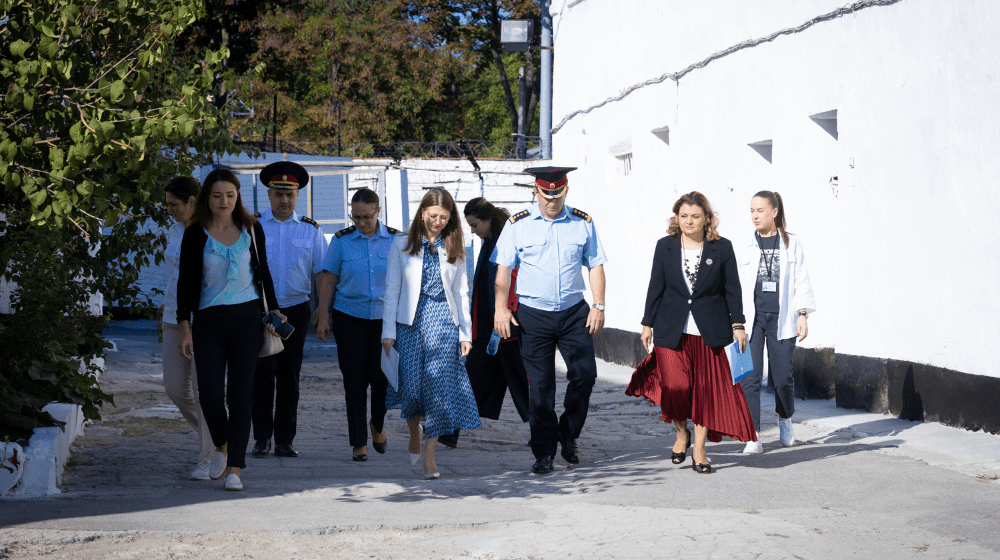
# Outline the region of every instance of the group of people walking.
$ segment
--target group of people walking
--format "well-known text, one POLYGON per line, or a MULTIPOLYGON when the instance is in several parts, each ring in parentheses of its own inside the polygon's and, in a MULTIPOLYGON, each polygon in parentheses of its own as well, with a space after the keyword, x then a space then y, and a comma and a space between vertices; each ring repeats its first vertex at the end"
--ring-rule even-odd
MULTIPOLYGON (((252 423, 255 458, 273 454, 293 458, 303 345, 309 325, 312 279, 317 287, 316 333, 320 340, 335 337, 344 386, 352 460, 368 461, 368 434, 375 452, 386 453, 385 415, 398 408, 409 429, 408 453, 412 465, 421 460, 425 479, 440 478, 434 452, 437 443, 456 447, 461 432, 481 427, 481 418, 498 419, 506 394, 530 429, 534 474, 551 473, 557 449, 568 464, 580 463, 578 446, 597 373, 593 336, 604 327, 606 254, 591 215, 566 204, 569 168, 543 167, 524 170, 535 176, 536 203, 512 216, 481 197, 467 202, 463 213, 468 227, 484 241, 471 283, 468 277, 462 224, 454 198, 444 188, 431 188, 422 199, 406 233, 381 223, 379 195, 369 189, 358 190, 351 199, 352 226, 336 233, 328 245, 315 222, 294 212, 298 191, 308 183, 307 170, 292 162, 277 162, 260 171, 272 208, 255 216, 243 209, 237 176, 224 168, 211 172, 201 185, 190 177, 176 177, 166 187, 167 206, 176 223, 169 232, 166 259, 175 276, 167 288, 164 310, 164 380, 167 392, 202 440, 193 480, 225 478, 226 490, 239 490, 252 423), (293 329, 279 354, 259 357, 265 336, 279 335, 273 324, 261 324, 266 309, 293 329), (556 350, 567 364, 567 382, 562 415, 556 415, 556 350), (585 299, 588 282, 592 303, 585 299)), ((764 190, 751 200, 755 236, 737 251, 717 231, 718 220, 705 196, 694 191, 676 201, 667 236, 657 242, 642 320, 641 342, 651 352, 636 370, 626 392, 659 403, 663 419, 678 426, 671 461, 684 464, 690 446, 695 472, 712 472, 704 443, 727 437, 747 442, 744 453, 761 453, 759 395, 766 344, 783 445, 793 445, 794 386, 791 371, 792 349, 807 333, 807 316, 815 308, 801 244, 786 231, 781 196, 764 190), (755 370, 739 384, 732 383, 725 348, 735 339, 743 351, 749 346, 755 370), (756 314, 746 322, 740 278, 755 280, 747 295, 756 314)))

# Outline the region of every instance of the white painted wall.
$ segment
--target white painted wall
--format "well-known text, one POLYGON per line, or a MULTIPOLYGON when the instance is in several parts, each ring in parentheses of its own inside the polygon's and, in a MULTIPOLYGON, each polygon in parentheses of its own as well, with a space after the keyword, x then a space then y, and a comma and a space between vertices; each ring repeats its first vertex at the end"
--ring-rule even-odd
MULTIPOLYGON (((789 230, 800 235, 806 251, 818 305, 804 347, 834 347, 838 353, 909 360, 979 375, 1000 377, 1000 357, 993 351, 999 332, 1000 239, 997 180, 1000 171, 1000 47, 993 38, 1000 22, 1000 4, 990 0, 901 0, 894 5, 866 8, 719 58, 681 78, 643 87, 624 98, 570 119, 554 135, 554 164, 580 166, 571 176, 570 204, 593 214, 608 253, 608 326, 638 332, 653 247, 664 234, 672 203, 682 193, 698 189, 708 196, 721 220, 721 234, 736 241, 753 233, 748 212, 750 197, 760 189, 778 190, 785 200, 789 230), (837 140, 808 116, 837 109, 837 140), (632 144, 632 175, 621 177, 613 152, 632 144), (773 161, 769 163, 747 144, 772 139, 773 161), (650 131, 669 126, 669 145, 650 131)), ((650 79, 681 70, 733 45, 798 25, 847 3, 828 0, 661 1, 621 0, 553 1, 556 56, 553 123, 650 79)))

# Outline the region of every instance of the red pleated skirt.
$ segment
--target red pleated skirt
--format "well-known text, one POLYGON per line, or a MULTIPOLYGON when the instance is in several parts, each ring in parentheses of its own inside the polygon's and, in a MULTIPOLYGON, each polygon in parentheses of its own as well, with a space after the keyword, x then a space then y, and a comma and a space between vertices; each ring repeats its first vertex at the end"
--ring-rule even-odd
POLYGON ((661 407, 664 422, 684 421, 688 419, 709 429, 708 441, 720 442, 723 436, 742 441, 757 441, 756 433, 741 385, 733 384, 725 348, 709 348, 700 336, 683 334, 677 348, 671 349, 654 345, 653 351, 637 367, 626 390, 627 395, 647 398, 661 407))

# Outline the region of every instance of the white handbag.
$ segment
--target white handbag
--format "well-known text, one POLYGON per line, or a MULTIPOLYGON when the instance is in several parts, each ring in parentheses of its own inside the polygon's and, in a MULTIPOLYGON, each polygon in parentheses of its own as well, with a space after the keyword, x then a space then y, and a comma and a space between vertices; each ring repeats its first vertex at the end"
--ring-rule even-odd
MULTIPOLYGON (((261 357, 272 356, 284 350, 284 346, 281 338, 269 331, 266 325, 262 325, 264 336, 263 343, 259 355, 261 357)), ((258 274, 262 274, 261 269, 261 265, 253 231, 253 226, 250 230, 254 251, 257 261, 258 274)), ((265 316, 269 312, 266 295, 262 293, 261 298, 263 302, 265 311, 265 316)))

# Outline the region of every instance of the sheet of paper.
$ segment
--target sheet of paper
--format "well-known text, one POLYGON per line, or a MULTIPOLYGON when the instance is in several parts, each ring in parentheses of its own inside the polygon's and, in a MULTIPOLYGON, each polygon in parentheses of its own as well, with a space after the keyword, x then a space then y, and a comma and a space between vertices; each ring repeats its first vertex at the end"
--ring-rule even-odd
POLYGON ((399 354, 394 347, 390 348, 389 356, 386 356, 384 350, 380 352, 381 360, 381 368, 392 388, 398 391, 399 354))

